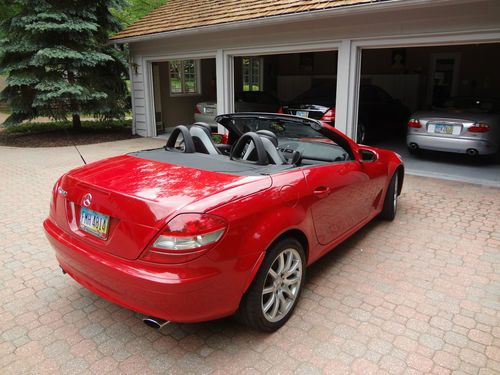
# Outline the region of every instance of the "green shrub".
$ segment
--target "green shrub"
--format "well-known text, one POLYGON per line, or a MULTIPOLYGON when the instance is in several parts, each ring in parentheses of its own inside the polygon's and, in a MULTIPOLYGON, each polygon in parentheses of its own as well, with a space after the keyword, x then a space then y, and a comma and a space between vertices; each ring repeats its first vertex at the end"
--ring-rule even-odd
MULTIPOLYGON (((26 134, 31 134, 42 133, 64 129, 72 130, 72 123, 69 121, 55 121, 53 122, 28 122, 16 125, 13 125, 5 128, 5 132, 9 133, 26 134)), ((131 128, 132 124, 132 120, 112 120, 108 121, 82 121, 82 131, 91 131, 89 130, 101 131, 113 128, 131 128)))

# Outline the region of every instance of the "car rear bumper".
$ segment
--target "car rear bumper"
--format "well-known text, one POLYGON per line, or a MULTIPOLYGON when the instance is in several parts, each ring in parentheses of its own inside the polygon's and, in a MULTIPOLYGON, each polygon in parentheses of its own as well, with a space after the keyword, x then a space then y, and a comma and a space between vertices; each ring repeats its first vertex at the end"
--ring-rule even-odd
POLYGON ((148 315, 176 322, 196 322, 210 320, 230 315, 238 308, 242 293, 240 286, 246 281, 244 274, 241 280, 234 280, 234 275, 221 269, 205 265, 196 267, 193 263, 188 266, 176 265, 157 265, 136 260, 127 260, 102 252, 64 232, 48 218, 44 223, 47 237, 55 250, 57 259, 62 269, 83 286, 98 295, 112 302, 132 310, 148 315))
POLYGON ((438 151, 461 153, 467 153, 468 150, 472 149, 477 150, 480 155, 487 155, 496 153, 498 150, 498 146, 492 142, 487 140, 462 138, 452 137, 436 136, 428 134, 408 134, 407 139, 407 144, 409 147, 413 144, 419 145, 417 148, 438 151))

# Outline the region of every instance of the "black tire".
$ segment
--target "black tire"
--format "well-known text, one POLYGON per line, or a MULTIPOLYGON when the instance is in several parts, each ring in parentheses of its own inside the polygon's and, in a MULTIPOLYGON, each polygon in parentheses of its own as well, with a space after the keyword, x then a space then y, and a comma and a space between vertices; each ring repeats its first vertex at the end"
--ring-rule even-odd
POLYGON ((420 153, 420 151, 417 147, 417 149, 409 147, 408 148, 408 152, 412 155, 419 155, 420 153))
POLYGON ((397 210, 397 197, 398 191, 397 193, 398 174, 399 173, 395 172, 388 187, 384 201, 383 208, 380 215, 383 219, 392 221, 395 217, 397 210))
POLYGON ((305 252, 300 242, 293 238, 284 238, 272 246, 268 251, 255 278, 247 291, 243 297, 238 311, 235 316, 239 321, 259 331, 272 332, 277 330, 283 326, 291 316, 300 297, 302 291, 305 278, 305 252), (284 263, 288 261, 287 254, 291 256, 293 262, 300 260, 300 270, 296 266, 296 271, 285 278, 280 278, 279 281, 271 275, 270 271, 271 267, 275 268, 281 254, 283 254, 284 263), (265 289, 275 289, 278 284, 284 285, 288 278, 292 276, 299 278, 300 274, 300 278, 297 282, 293 300, 289 294, 288 298, 280 289, 265 294, 265 289), (277 321, 271 321, 270 315, 276 303, 278 305, 275 319, 277 321), (266 313, 264 310, 272 298, 271 294, 274 294, 274 302, 266 313), (286 307, 284 311, 280 311, 280 304, 286 307), (273 279, 274 283, 268 284, 273 279), (278 297, 280 292, 282 297, 278 297), (289 302, 284 304, 282 301, 289 302))

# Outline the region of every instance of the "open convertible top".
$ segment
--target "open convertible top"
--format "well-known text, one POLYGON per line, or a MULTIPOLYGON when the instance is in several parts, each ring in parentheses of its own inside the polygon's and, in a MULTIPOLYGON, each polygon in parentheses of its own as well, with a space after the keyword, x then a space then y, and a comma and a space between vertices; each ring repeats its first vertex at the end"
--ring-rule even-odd
POLYGON ((347 138, 330 126, 316 120, 288 115, 269 113, 238 113, 217 116, 216 120, 229 131, 228 144, 220 145, 214 144, 209 130, 203 127, 204 124, 194 124, 189 128, 181 125, 174 129, 164 148, 134 152, 127 155, 134 157, 207 171, 246 176, 270 175, 301 166, 336 162, 354 159, 352 148, 347 138))

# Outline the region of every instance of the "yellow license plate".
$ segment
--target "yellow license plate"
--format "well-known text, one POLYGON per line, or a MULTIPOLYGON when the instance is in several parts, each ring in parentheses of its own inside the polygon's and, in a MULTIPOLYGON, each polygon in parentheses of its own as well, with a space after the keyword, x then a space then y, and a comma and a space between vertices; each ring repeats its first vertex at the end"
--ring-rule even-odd
POLYGON ((437 124, 436 123, 434 132, 436 133, 443 134, 453 134, 454 127, 453 125, 449 125, 437 124))
POLYGON ((97 237, 104 240, 108 238, 109 219, 109 215, 104 215, 95 211, 88 209, 84 207, 81 207, 80 212, 80 229, 97 237))

